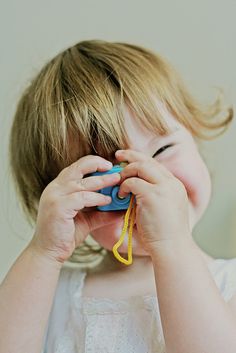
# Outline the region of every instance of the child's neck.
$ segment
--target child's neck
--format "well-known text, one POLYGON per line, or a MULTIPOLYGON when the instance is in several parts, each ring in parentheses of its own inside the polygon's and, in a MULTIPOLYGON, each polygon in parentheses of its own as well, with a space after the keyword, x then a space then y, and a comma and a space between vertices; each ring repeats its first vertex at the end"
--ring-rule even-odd
MULTIPOLYGON (((126 298, 137 295, 155 295, 156 291, 154 271, 151 257, 147 256, 133 256, 133 262, 131 266, 127 266, 119 262, 114 256, 112 252, 108 252, 100 264, 93 268, 88 270, 83 291, 83 296, 88 297, 94 297, 94 293, 96 293, 96 297, 103 297, 114 299, 126 298)), ((207 265, 214 259, 205 253, 196 245, 199 251, 199 255, 202 256, 207 265)))
POLYGON ((85 281, 85 286, 83 292, 83 296, 88 297, 94 297, 94 293, 96 293, 96 297, 104 297, 112 299, 120 299, 138 295, 145 295, 149 294, 154 295, 156 294, 155 280, 153 267, 151 259, 149 256, 133 256, 133 262, 131 266, 127 266, 119 262, 114 257, 113 252, 107 254, 99 265, 89 271, 85 281))

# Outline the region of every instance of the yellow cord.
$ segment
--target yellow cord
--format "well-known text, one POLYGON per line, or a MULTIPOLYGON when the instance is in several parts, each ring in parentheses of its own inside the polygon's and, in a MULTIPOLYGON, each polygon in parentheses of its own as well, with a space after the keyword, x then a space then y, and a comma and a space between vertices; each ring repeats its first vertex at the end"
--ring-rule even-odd
POLYGON ((116 258, 122 263, 126 265, 128 265, 132 264, 132 234, 135 217, 136 206, 136 202, 133 206, 134 197, 133 193, 131 196, 130 203, 125 215, 124 224, 122 231, 121 236, 117 243, 113 246, 113 253, 116 258), (124 240, 125 235, 128 227, 130 214, 131 212, 131 217, 129 230, 128 235, 128 259, 123 258, 118 252, 117 248, 118 249, 124 240))

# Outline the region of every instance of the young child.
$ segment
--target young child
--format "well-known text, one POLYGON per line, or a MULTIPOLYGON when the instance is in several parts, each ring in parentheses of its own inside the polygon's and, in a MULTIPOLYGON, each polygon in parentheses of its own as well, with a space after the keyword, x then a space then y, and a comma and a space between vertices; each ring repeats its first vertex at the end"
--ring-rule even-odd
MULTIPOLYGON (((10 161, 15 184, 28 219, 34 222, 34 234, 29 244, 16 261, 5 278, 0 289, 1 316, 0 321, 0 352, 23 353, 89 353, 132 353, 154 352, 159 353, 236 353, 236 259, 214 259, 199 248, 192 238, 192 230, 207 208, 211 194, 211 183, 208 170, 198 150, 199 140, 213 138, 207 133, 214 130, 222 132, 232 120, 233 114, 231 107, 227 111, 227 115, 217 121, 221 108, 219 99, 208 109, 201 107, 189 94, 179 76, 166 60, 146 49, 125 43, 114 43, 97 40, 87 40, 67 49, 48 62, 28 86, 18 104, 10 135, 10 161), (119 196, 135 195, 136 209, 132 243, 133 262, 129 267, 114 259, 112 248, 121 236, 126 210, 104 212, 98 210, 96 206, 107 205, 112 201, 97 191, 103 188, 119 184, 119 196), (121 162, 127 163, 120 173, 93 175, 96 171, 105 172, 121 162), (94 261, 100 255, 100 262, 91 267, 88 256, 94 261), (87 243, 88 235, 100 245, 87 243)), ((123 256, 127 257, 127 240, 118 250, 123 256)))

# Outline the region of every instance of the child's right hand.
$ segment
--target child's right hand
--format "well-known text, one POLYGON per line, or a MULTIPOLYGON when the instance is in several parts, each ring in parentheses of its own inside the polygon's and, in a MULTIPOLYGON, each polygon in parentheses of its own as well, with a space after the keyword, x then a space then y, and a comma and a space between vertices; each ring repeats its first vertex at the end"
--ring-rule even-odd
POLYGON ((117 215, 111 212, 106 212, 94 211, 92 207, 109 204, 111 201, 111 198, 95 191, 105 187, 117 184, 120 179, 120 175, 116 173, 97 176, 90 176, 83 178, 84 175, 98 171, 106 171, 112 169, 112 164, 99 156, 87 155, 62 170, 59 174, 44 190, 40 199, 35 232, 32 240, 31 245, 38 250, 62 263, 70 257, 76 247, 82 243, 90 232, 92 230, 113 222, 116 220, 117 215), (90 207, 89 212, 85 212, 87 207, 90 207))

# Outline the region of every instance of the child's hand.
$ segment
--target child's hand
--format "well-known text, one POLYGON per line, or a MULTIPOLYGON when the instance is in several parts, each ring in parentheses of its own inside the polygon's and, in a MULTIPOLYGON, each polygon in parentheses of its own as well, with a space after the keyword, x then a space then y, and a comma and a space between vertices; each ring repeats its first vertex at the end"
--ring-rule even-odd
POLYGON ((92 206, 105 205, 111 202, 111 198, 95 191, 108 186, 117 184, 120 179, 120 175, 116 173, 97 176, 90 176, 83 178, 83 175, 98 171, 106 171, 112 168, 112 164, 99 156, 88 155, 80 159, 64 169, 58 175, 44 190, 40 199, 35 233, 32 242, 32 246, 59 261, 63 262, 69 258, 76 247, 78 247, 92 230, 113 222, 116 220, 115 214, 110 212, 105 212, 93 211, 92 206), (85 207, 90 207, 90 212, 85 212, 85 207))
POLYGON ((121 178, 119 183, 120 187, 118 195, 125 198, 131 191, 136 197, 136 221, 137 229, 145 250, 150 254, 164 243, 168 244, 191 239, 191 233, 189 224, 188 203, 188 198, 186 190, 182 182, 178 179, 161 164, 154 159, 140 152, 132 150, 117 151, 115 155, 118 161, 127 161, 129 164, 120 172, 121 178))

